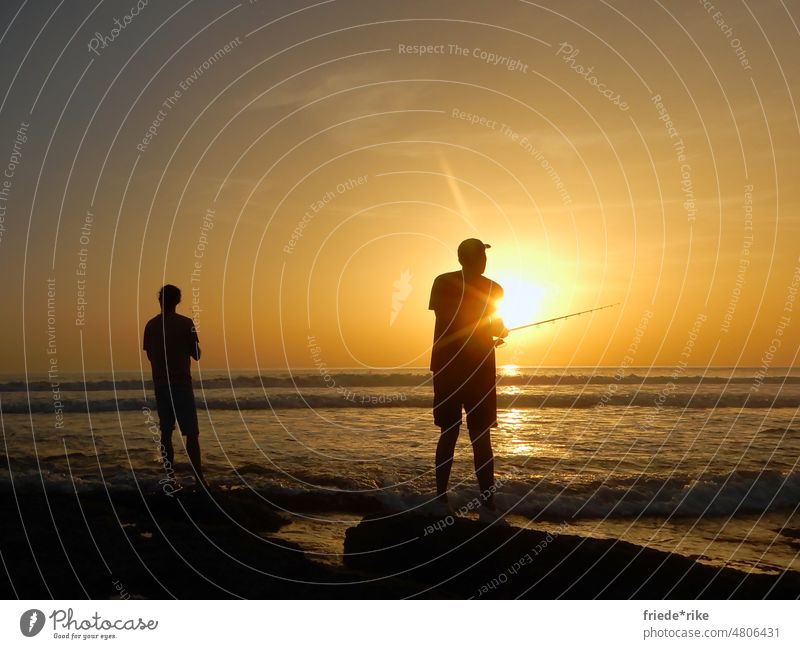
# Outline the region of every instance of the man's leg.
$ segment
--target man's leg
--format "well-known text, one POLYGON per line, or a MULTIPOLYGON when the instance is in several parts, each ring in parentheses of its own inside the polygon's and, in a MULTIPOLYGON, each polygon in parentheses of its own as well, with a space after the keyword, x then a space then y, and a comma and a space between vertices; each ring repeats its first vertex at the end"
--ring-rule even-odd
POLYGON ((440 371, 435 373, 433 377, 434 397, 433 409, 434 421, 441 431, 436 450, 435 465, 437 499, 446 504, 448 499, 447 495, 449 479, 453 462, 455 448, 460 429, 462 410, 461 398, 458 390, 461 380, 460 376, 455 376, 452 372, 440 371))
POLYGON ((481 499, 483 504, 489 509, 494 509, 494 493, 495 489, 494 476, 494 460, 490 434, 490 427, 476 431, 469 430, 473 451, 475 471, 481 493, 481 499))
POLYGON ((173 386, 173 395, 178 422, 182 433, 185 437, 186 449, 193 471, 196 484, 205 484, 202 467, 199 439, 199 428, 193 390, 191 385, 173 386))
POLYGON ((174 473, 174 449, 172 441, 172 436, 173 430, 165 430, 161 429, 161 446, 162 460, 165 470, 171 478, 174 473))
POLYGON ((437 498, 443 502, 447 502, 447 495, 449 479, 453 462, 455 448, 459 433, 459 424, 447 428, 442 428, 436 451, 435 468, 436 478, 437 498))
POLYGON ((496 395, 496 378, 493 358, 490 362, 480 367, 473 376, 466 393, 465 406, 467 410, 467 425, 473 450, 475 471, 481 494, 481 501, 487 510, 494 510, 494 494, 495 490, 494 473, 494 457, 492 448, 490 430, 497 422, 496 395))
POLYGON ((186 447, 188 456, 193 469, 196 483, 199 484, 205 485, 205 481, 202 470, 201 453, 199 443, 199 435, 186 436, 186 447))
POLYGON ((175 426, 176 420, 172 400, 168 386, 157 386, 155 390, 156 402, 159 419, 159 426, 161 433, 160 448, 162 461, 164 465, 165 470, 170 478, 174 476, 174 450, 172 442, 172 436, 175 426))

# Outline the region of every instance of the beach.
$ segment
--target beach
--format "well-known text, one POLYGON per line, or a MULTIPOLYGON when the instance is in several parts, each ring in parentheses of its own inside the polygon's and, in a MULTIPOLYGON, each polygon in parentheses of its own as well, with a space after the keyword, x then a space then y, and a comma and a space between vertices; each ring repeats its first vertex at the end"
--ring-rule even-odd
POLYGON ((653 369, 616 378, 613 370, 503 369, 498 390, 500 424, 492 433, 496 457, 497 505, 510 525, 505 531, 483 532, 474 505, 477 492, 466 431, 459 443, 451 481, 452 517, 433 512, 433 456, 438 432, 430 420, 429 373, 335 371, 333 388, 314 369, 290 374, 208 374, 195 379, 205 469, 211 492, 196 491, 185 454, 176 432, 176 463, 169 474, 159 462, 157 417, 148 384, 130 376, 74 377, 60 386, 61 413, 55 413, 51 386, 30 380, 1 382, 3 444, 0 460, 0 491, 9 532, 3 536, 3 558, 13 578, 3 586, 6 596, 117 597, 122 590, 132 597, 471 597, 551 536, 541 557, 516 567, 530 576, 500 584, 479 597, 799 597, 800 504, 800 440, 796 420, 799 378, 791 371, 760 386, 757 400, 749 398, 753 370, 698 370, 668 389, 669 377, 653 369), (490 539, 451 564, 396 574, 395 564, 430 562, 432 548, 458 546, 465 538, 490 539), (661 575, 652 587, 623 570, 635 553, 657 563, 669 556, 670 574, 688 573, 680 585, 661 575), (574 589, 565 566, 537 587, 539 571, 558 555, 568 567, 599 561, 603 568, 586 588, 574 589), (384 550, 406 534, 426 540, 400 559, 384 550), (467 581, 444 578, 466 560, 479 566, 467 581), (621 580, 610 580, 616 564, 621 580))
POLYGON ((207 492, 186 490, 175 495, 96 492, 82 494, 2 493, 3 538, 2 557, 9 576, 0 583, 3 598, 44 599, 205 599, 234 598, 279 599, 516 598, 578 599, 663 598, 796 598, 800 592, 800 574, 791 570, 768 576, 705 565, 685 557, 615 540, 605 540, 569 534, 563 526, 550 525, 540 529, 482 524, 469 518, 443 518, 417 513, 374 513, 344 530, 343 556, 322 556, 282 537, 281 530, 296 524, 294 518, 248 491, 207 492))

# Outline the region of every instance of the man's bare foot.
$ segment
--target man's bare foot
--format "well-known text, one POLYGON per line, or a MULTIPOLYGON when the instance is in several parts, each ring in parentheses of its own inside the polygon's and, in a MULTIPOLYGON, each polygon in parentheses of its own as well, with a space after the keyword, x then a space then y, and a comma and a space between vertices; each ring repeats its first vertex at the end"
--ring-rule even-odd
POLYGON ((503 526, 507 526, 508 524, 501 512, 498 512, 494 507, 490 508, 484 506, 480 508, 479 515, 479 522, 487 524, 494 524, 503 526))
POLYGON ((444 518, 453 514, 453 511, 445 494, 444 497, 438 496, 433 500, 429 502, 421 508, 420 513, 440 518, 444 518))

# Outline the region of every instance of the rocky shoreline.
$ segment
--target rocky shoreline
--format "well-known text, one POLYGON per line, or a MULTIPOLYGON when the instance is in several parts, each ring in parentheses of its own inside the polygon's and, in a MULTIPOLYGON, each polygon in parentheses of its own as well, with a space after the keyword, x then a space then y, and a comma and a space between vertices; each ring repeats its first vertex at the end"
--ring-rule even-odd
POLYGON ((164 598, 197 599, 237 598, 282 599, 510 598, 515 597, 584 599, 599 598, 799 598, 800 574, 792 572, 772 576, 711 567, 684 557, 622 542, 573 536, 556 527, 545 531, 482 524, 470 519, 441 519, 411 513, 373 512, 345 532, 343 566, 323 564, 308 557, 299 545, 279 538, 278 532, 293 519, 256 493, 247 490, 202 492, 185 489, 169 497, 162 492, 143 494, 132 491, 96 491, 72 493, 26 490, 23 494, 8 487, 0 489, 0 513, 4 522, 0 543, 4 569, 0 573, 0 593, 3 598, 109 599, 164 598))

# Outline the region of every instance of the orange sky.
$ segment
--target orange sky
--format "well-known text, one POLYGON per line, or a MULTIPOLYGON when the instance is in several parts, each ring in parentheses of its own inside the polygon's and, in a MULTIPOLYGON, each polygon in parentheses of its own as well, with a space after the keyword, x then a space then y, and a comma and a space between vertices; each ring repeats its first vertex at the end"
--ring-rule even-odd
POLYGON ((42 7, 21 13, 1 48, 5 65, 0 164, 17 159, 0 212, 4 217, 0 253, 8 311, 0 353, 4 372, 44 371, 54 355, 62 371, 139 369, 142 327, 156 311, 155 291, 167 280, 184 288, 183 313, 197 314, 204 368, 310 367, 309 336, 313 336, 327 365, 387 368, 427 365, 434 320, 426 305, 434 276, 457 268, 455 249, 463 238, 476 236, 490 243, 486 275, 505 284, 510 325, 618 301, 620 307, 511 337, 497 361, 525 365, 617 365, 629 356, 635 365, 759 365, 767 352, 771 367, 795 365, 800 315, 791 300, 800 285, 798 67, 798 12, 779 3, 674 4, 630 3, 336 2, 297 12, 298 3, 197 3, 179 12, 151 3, 97 56, 86 48, 94 31, 105 35, 130 3, 102 8, 90 16, 57 14, 23 63, 22 57, 50 13, 42 7), (55 288, 48 331, 48 278, 55 288), (25 143, 16 134, 25 123, 25 143))

